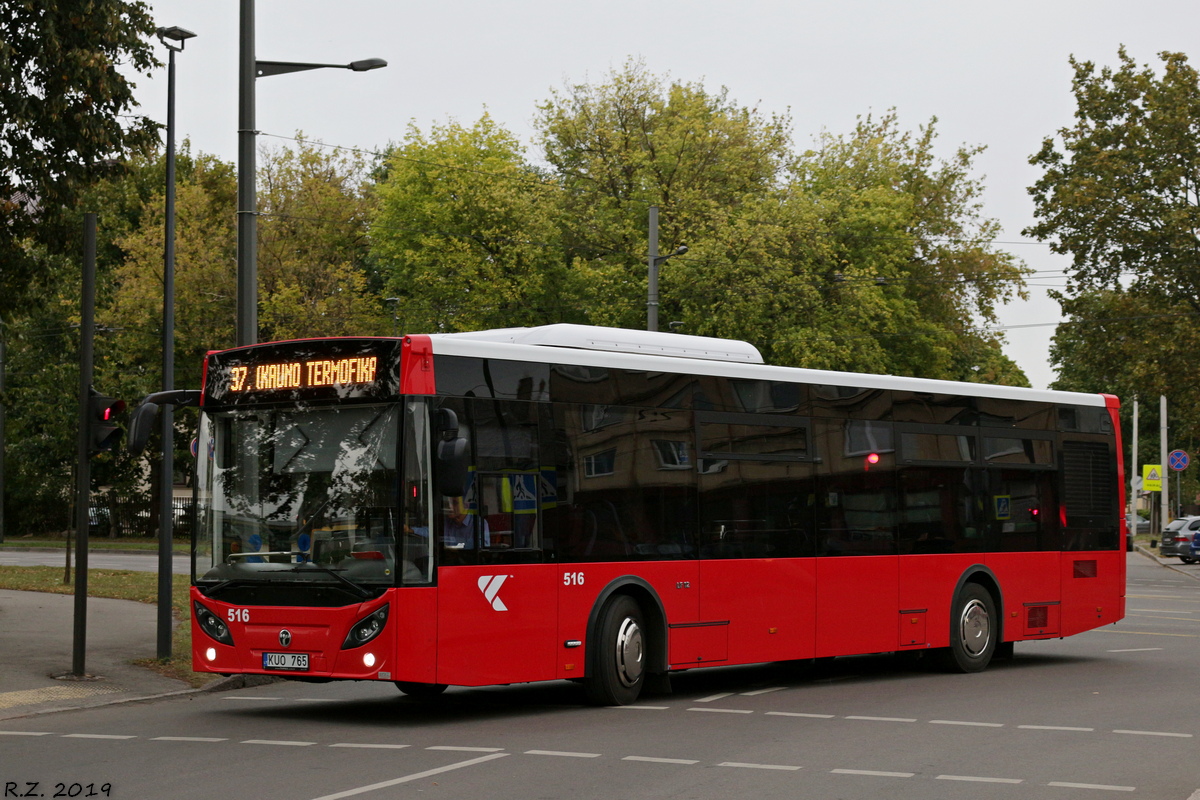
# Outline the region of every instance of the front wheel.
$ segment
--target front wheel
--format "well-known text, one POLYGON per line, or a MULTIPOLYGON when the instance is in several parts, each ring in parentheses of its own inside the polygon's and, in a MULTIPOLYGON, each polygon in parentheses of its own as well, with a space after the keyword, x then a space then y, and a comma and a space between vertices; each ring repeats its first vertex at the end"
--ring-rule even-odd
POLYGON ((1180 556, 1181 562, 1185 564, 1192 564, 1196 563, 1196 559, 1190 557, 1180 556))
POLYGON ((645 682, 646 646, 642 611, 636 602, 625 594, 614 598, 604 607, 597 630, 597 640, 591 644, 594 648, 591 674, 585 678, 585 689, 590 702, 601 705, 628 705, 637 699, 645 682))
POLYGON ((952 609, 950 647, 946 665, 954 671, 968 673, 981 671, 988 666, 996 650, 1000 631, 993 598, 985 588, 975 583, 967 583, 961 589, 955 599, 952 609))

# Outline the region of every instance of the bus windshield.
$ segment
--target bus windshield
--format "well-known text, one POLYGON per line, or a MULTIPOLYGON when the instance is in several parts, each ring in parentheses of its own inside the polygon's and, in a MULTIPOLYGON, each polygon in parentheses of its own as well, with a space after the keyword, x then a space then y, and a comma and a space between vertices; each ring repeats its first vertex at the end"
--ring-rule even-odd
POLYGON ((195 549, 197 583, 226 582, 335 582, 365 597, 374 595, 381 587, 396 585, 396 532, 400 529, 397 473, 399 404, 274 409, 265 408, 204 412, 198 445, 198 521, 195 549))

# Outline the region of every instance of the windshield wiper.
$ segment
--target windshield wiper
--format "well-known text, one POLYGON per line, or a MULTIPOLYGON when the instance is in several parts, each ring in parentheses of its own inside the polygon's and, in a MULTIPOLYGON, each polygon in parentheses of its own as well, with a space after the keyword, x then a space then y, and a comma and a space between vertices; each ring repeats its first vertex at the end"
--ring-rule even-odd
POLYGON ((299 573, 308 569, 314 569, 319 570, 332 576, 341 582, 350 587, 360 596, 365 599, 369 599, 373 596, 372 593, 353 581, 340 574, 339 571, 327 566, 314 563, 310 561, 304 562, 304 566, 300 566, 294 567, 287 571, 299 573))

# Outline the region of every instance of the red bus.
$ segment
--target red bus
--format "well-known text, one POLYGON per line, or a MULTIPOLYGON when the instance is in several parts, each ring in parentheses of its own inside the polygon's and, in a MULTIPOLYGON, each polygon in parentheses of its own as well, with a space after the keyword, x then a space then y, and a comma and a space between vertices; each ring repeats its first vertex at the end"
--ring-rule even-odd
POLYGON ((690 668, 905 651, 933 652, 953 670, 976 672, 1020 641, 1063 637, 1116 622, 1124 616, 1123 481, 1116 397, 767 366, 749 343, 570 324, 469 333, 291 341, 209 353, 201 402, 192 588, 194 669, 221 674, 271 674, 301 680, 383 680, 412 695, 435 695, 450 685, 473 686, 566 679, 581 682, 596 704, 631 704, 647 683, 690 668))

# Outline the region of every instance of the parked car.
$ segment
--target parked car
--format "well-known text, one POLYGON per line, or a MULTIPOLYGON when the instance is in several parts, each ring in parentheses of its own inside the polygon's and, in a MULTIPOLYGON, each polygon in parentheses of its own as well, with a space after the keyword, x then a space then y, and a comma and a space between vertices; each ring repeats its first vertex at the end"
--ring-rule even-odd
POLYGON ((1163 531, 1160 546, 1160 556, 1165 557, 1177 556, 1185 563, 1191 564, 1200 560, 1200 556, 1193 555, 1192 545, 1195 534, 1200 531, 1200 516, 1184 516, 1171 521, 1163 531))
POLYGON ((1200 530, 1193 535, 1190 550, 1190 556, 1193 561, 1200 561, 1200 530))

